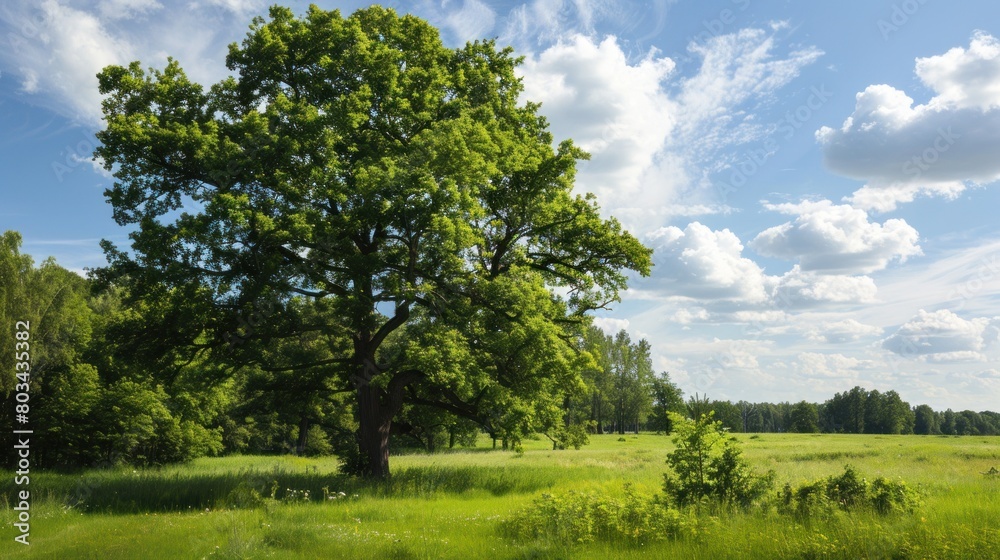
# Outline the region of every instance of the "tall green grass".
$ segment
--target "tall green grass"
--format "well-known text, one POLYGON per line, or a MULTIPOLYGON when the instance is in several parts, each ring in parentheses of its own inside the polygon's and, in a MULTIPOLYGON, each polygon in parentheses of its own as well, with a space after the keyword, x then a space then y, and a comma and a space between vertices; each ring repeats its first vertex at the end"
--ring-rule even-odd
POLYGON ((13 542, 12 475, 0 477, 0 558, 490 558, 750 558, 801 559, 805 558, 1000 559, 1000 477, 980 474, 1000 464, 1000 438, 763 434, 754 438, 740 434, 746 456, 755 467, 777 471, 777 489, 786 482, 794 484, 840 473, 847 462, 869 477, 901 478, 924 493, 923 507, 912 515, 880 516, 867 513, 836 514, 804 523, 772 511, 702 518, 697 533, 666 541, 631 546, 596 543, 577 545, 506 538, 500 531, 501 521, 545 493, 616 492, 627 482, 648 493, 659 491, 670 445, 667 437, 644 434, 618 441, 618 435, 594 436, 590 445, 578 451, 552 451, 545 441, 527 442, 524 454, 489 450, 396 456, 392 459, 393 479, 373 484, 337 474, 335 458, 233 457, 206 459, 161 469, 92 471, 79 474, 32 473, 32 545, 25 547, 13 542), (234 503, 233 496, 252 488, 262 501, 234 503), (324 500, 324 489, 337 498, 324 500), (300 499, 306 489, 310 500, 300 499))

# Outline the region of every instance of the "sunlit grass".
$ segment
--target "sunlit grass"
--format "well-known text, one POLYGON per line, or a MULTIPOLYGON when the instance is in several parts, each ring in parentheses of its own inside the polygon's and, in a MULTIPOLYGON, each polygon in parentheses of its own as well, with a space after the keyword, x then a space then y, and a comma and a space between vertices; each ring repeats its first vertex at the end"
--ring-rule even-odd
POLYGON ((846 463, 868 477, 900 478, 922 490, 924 505, 916 514, 884 517, 867 514, 840 514, 803 524, 772 511, 705 520, 702 535, 630 548, 600 544, 578 545, 511 541, 498 533, 499 521, 524 507, 543 492, 579 490, 617 491, 628 481, 649 494, 659 490, 670 445, 665 435, 593 436, 591 445, 577 451, 553 451, 545 440, 527 441, 523 453, 480 448, 439 454, 405 454, 392 457, 393 480, 377 485, 338 475, 334 458, 234 457, 200 459, 188 464, 148 470, 125 469, 71 474, 33 473, 30 547, 13 542, 12 477, 4 475, 0 513, 4 520, 0 558, 611 558, 668 557, 700 559, 743 558, 1000 558, 1000 477, 980 474, 1000 464, 1000 438, 768 434, 739 436, 748 459, 759 469, 774 469, 778 487, 841 473, 846 463), (262 499, 257 505, 233 509, 227 500, 240 485, 256 488, 262 499), (289 490, 310 492, 310 500, 288 500, 289 490), (324 499, 324 489, 337 499, 324 499))

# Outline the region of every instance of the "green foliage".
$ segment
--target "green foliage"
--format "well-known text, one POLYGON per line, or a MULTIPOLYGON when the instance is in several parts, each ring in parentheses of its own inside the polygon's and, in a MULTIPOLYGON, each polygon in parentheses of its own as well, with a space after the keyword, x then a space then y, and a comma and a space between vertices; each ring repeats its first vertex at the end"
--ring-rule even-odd
POLYGON ((823 404, 821 422, 825 431, 851 433, 907 434, 914 432, 916 417, 909 404, 903 401, 895 391, 880 392, 876 390, 867 391, 860 387, 855 387, 849 391, 837 394, 823 404))
MULTIPOLYGON (((697 516, 677 507, 688 526, 677 538, 651 538, 638 544, 629 538, 574 544, 547 538, 498 538, 498 525, 544 492, 565 499, 570 491, 597 494, 623 502, 622 479, 633 480, 641 503, 648 503, 642 488, 655 489, 662 475, 662 465, 653 458, 665 440, 651 435, 628 437, 629 444, 617 442, 618 435, 593 436, 591 445, 579 453, 554 453, 546 440, 526 440, 524 457, 479 448, 442 455, 412 454, 398 456, 391 479, 375 482, 335 474, 336 459, 287 456, 248 456, 199 459, 191 463, 147 469, 122 468, 60 474, 43 468, 32 476, 32 518, 44 521, 44 547, 24 547, 10 539, 0 542, 0 558, 76 558, 103 547, 128 558, 216 558, 235 546, 247 557, 308 558, 312 557, 393 559, 401 557, 432 558, 752 558, 788 560, 808 558, 890 558, 904 560, 1000 558, 1000 532, 994 523, 1000 513, 997 479, 979 474, 997 464, 995 442, 983 437, 950 438, 779 434, 763 435, 743 448, 753 464, 778 463, 785 477, 844 471, 821 456, 808 462, 797 459, 813 451, 857 456, 858 472, 892 472, 925 490, 923 507, 914 515, 881 515, 864 508, 801 519, 766 509, 737 512, 709 511, 697 516), (232 507, 226 500, 241 483, 257 492, 264 506, 249 492, 244 507, 232 507), (287 489, 310 490, 310 501, 283 501, 287 489), (232 545, 235 534, 247 545, 232 545), (65 499, 86 496, 82 503, 65 499), (880 455, 864 455, 877 447, 880 455)), ((13 516, 14 476, 0 480, 0 515, 13 516)))
POLYGON ((819 431, 819 414, 817 405, 805 401, 801 401, 793 406, 791 412, 791 422, 789 426, 789 431, 801 433, 814 433, 819 431))
POLYGON ((695 394, 690 396, 687 402, 685 411, 687 416, 697 421, 698 420, 712 412, 712 404, 707 395, 700 395, 696 392, 695 394))
POLYGON ((671 502, 680 505, 700 505, 703 501, 725 506, 750 507, 768 491, 773 483, 774 473, 762 475, 755 472, 744 458, 735 438, 728 437, 720 421, 714 420, 714 413, 710 411, 696 420, 686 419, 675 413, 670 416, 675 429, 673 440, 676 448, 668 454, 667 461, 672 470, 664 475, 664 491, 671 502))
POLYGON ((901 480, 893 481, 880 477, 870 481, 860 476, 854 468, 848 465, 843 474, 830 476, 810 483, 805 483, 793 488, 790 484, 786 484, 779 494, 778 510, 782 513, 792 515, 803 519, 826 516, 837 510, 849 512, 856 511, 869 511, 882 515, 901 513, 912 513, 921 503, 919 493, 901 480))
POLYGON ((651 389, 653 402, 650 416, 647 427, 651 430, 668 434, 673 431, 673 425, 668 413, 670 412, 681 413, 685 412, 686 408, 683 396, 683 392, 671 379, 667 371, 652 379, 651 389))
POLYGON ((584 334, 584 347, 594 358, 594 363, 584 368, 590 403, 590 419, 601 433, 608 428, 621 434, 628 430, 637 432, 641 425, 645 424, 653 408, 653 395, 652 390, 654 379, 649 343, 644 339, 634 343, 626 331, 621 330, 613 336, 606 334, 597 326, 590 326, 584 334))
POLYGON ((258 489, 252 484, 246 481, 241 481, 236 487, 232 489, 220 503, 221 506, 232 509, 255 509, 264 507, 266 502, 265 498, 258 489))
POLYGON ((173 58, 163 69, 144 71, 140 63, 105 68, 98 76, 106 124, 96 153, 117 179, 107 195, 118 224, 134 226, 130 252, 103 244, 111 265, 99 274, 103 280, 128 285, 129 304, 147 304, 157 337, 139 345, 157 365, 208 350, 216 361, 239 367, 258 365, 276 383, 294 378, 302 425, 324 422, 318 416, 326 394, 354 391, 361 458, 369 475, 388 477, 387 437, 405 403, 436 407, 480 423, 491 433, 513 442, 539 426, 553 425, 553 407, 581 386, 574 350, 585 313, 617 300, 631 270, 648 275, 652 253, 613 219, 603 219, 594 197, 573 194, 576 161, 588 157, 568 140, 555 144, 536 103, 524 103, 513 51, 486 40, 446 49, 437 30, 421 19, 375 5, 346 16, 313 6, 300 18, 291 9, 274 6, 265 18, 255 18, 243 43, 231 46, 226 62, 233 76, 208 88, 192 82, 173 58), (305 351, 272 352, 275 341, 305 341, 305 351), (388 352, 392 335, 404 333, 407 340, 388 352))
POLYGON ((155 465, 189 460, 196 457, 220 452, 222 448, 220 431, 209 429, 193 421, 180 418, 171 413, 168 407, 169 397, 161 386, 151 387, 131 380, 122 380, 108 387, 96 412, 96 420, 101 429, 102 448, 108 461, 139 465, 155 465))
POLYGON ((626 484, 621 492, 611 496, 605 492, 583 492, 571 491, 563 495, 545 494, 533 501, 531 505, 503 521, 500 530, 507 537, 520 540, 539 540, 563 544, 583 544, 597 541, 633 545, 639 545, 653 541, 671 539, 696 533, 698 524, 696 519, 667 506, 655 499, 641 494, 632 484, 626 484))

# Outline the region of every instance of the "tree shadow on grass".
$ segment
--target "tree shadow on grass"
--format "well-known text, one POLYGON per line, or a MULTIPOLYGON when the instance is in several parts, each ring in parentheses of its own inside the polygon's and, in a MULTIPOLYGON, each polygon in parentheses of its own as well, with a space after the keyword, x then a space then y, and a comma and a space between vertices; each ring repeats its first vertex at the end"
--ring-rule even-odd
POLYGON ((93 471, 78 476, 50 475, 39 481, 39 491, 70 508, 83 512, 125 514, 157 512, 175 512, 258 507, 270 502, 338 502, 367 497, 386 498, 429 498, 444 494, 457 495, 479 492, 495 496, 534 492, 552 487, 560 479, 558 470, 471 466, 427 466, 399 469, 386 481, 372 481, 337 473, 321 473, 314 470, 297 471, 280 468, 265 470, 250 469, 236 472, 204 474, 162 473, 155 471, 130 472, 119 470, 93 471))

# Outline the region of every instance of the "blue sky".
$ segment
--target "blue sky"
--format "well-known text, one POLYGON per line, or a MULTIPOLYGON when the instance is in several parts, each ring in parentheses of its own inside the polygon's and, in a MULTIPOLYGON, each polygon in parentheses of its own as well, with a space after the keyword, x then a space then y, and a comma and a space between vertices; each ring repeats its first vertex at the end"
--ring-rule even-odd
MULTIPOLYGON (((526 56, 521 70, 527 98, 541 103, 557 139, 572 138, 593 155, 580 165, 577 189, 596 193, 606 214, 616 216, 655 251, 653 276, 635 281, 619 306, 596 319, 609 332, 623 327, 652 343, 656 369, 668 371, 684 390, 722 399, 821 401, 852 387, 898 391, 905 400, 940 408, 998 409, 1000 392, 1000 184, 1000 5, 987 1, 943 2, 939 0, 808 2, 749 0, 573 1, 420 0, 388 3, 435 23, 449 45, 492 36, 526 56)), ((0 166, 0 230, 15 229, 24 235, 24 250, 40 260, 50 255, 74 271, 102 265, 101 237, 124 245, 127 234, 114 223, 102 193, 112 181, 89 160, 101 119, 95 74, 103 65, 137 60, 160 68, 171 54, 195 80, 207 85, 225 77, 225 45, 242 39, 252 16, 266 12, 266 3, 253 0, 46 0, 6 2, 0 10, 0 166)), ((349 13, 364 2, 317 2, 349 13)), ((294 10, 305 11, 306 2, 290 2, 294 10)))

